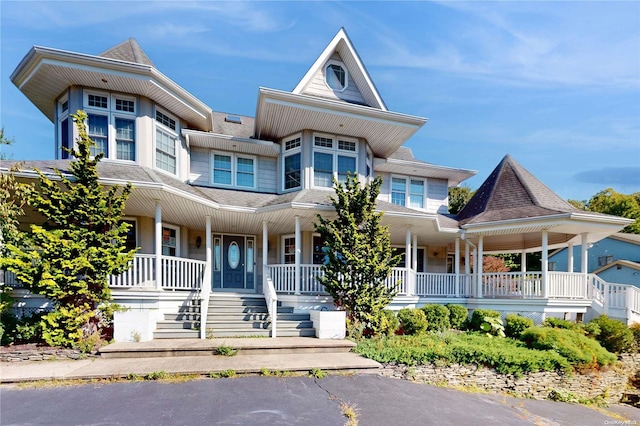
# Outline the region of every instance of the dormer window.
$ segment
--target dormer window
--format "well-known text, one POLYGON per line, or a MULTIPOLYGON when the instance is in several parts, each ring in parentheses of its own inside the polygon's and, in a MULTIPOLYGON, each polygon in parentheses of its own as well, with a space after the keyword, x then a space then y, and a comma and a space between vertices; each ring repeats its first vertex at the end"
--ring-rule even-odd
POLYGON ((348 76, 347 71, 341 63, 333 61, 330 61, 327 65, 325 69, 325 81, 328 86, 332 89, 338 91, 342 91, 347 88, 348 76))
POLYGON ((242 124, 242 120, 241 117, 234 115, 233 115, 230 114, 225 117, 225 121, 228 122, 238 124, 242 124))

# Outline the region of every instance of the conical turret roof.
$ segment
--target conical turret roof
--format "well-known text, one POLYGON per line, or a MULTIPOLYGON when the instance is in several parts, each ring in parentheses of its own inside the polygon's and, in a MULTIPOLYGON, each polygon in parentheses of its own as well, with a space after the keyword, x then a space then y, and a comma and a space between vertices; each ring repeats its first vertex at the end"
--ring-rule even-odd
POLYGON ((481 223, 546 216, 555 214, 575 212, 579 211, 556 194, 513 159, 510 155, 506 155, 456 217, 461 225, 472 223, 481 223))
POLYGON ((99 56, 107 58, 142 64, 156 67, 155 66, 134 38, 130 38, 107 50, 99 55, 99 56))

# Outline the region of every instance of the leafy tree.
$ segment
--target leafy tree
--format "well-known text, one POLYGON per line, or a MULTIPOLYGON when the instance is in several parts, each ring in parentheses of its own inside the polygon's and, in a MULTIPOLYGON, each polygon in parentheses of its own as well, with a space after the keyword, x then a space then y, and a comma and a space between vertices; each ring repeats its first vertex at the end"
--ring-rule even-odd
POLYGON ((577 200, 569 199, 566 201, 574 207, 580 210, 586 210, 587 208, 587 201, 585 200, 577 200))
POLYGON ((454 187, 449 188, 448 192, 449 202, 449 213, 453 214, 457 214, 468 202, 472 197, 476 191, 471 191, 471 188, 465 185, 462 186, 454 187))
POLYGON ((611 188, 607 188, 594 195, 589 201, 587 205, 589 211, 603 213, 633 219, 636 221, 624 228, 621 232, 628 233, 640 234, 640 192, 627 195, 616 192, 611 188))
POLYGON ((2 151, 2 145, 11 145, 15 142, 12 138, 8 138, 5 134, 4 127, 0 128, 0 160, 7 160, 8 156, 4 153, 2 151))
POLYGON ((72 117, 79 131, 78 150, 67 150, 76 159, 69 164, 73 178, 68 178, 59 171, 55 172, 57 179, 52 180, 36 169, 39 176, 38 184, 25 185, 21 187, 23 197, 33 209, 47 219, 43 225, 32 225, 29 233, 21 235, 21 242, 28 241, 28 247, 23 244, 7 243, 8 256, 0 258, 0 268, 14 272, 16 276, 30 291, 45 296, 53 302, 54 310, 43 316, 41 325, 44 340, 50 345, 61 346, 78 346, 87 341, 93 341, 97 333, 106 326, 105 317, 113 307, 110 303, 110 292, 108 286, 109 275, 125 272, 136 250, 125 251, 125 235, 128 225, 120 221, 126 201, 131 191, 131 185, 103 188, 98 179, 97 165, 104 155, 91 156, 90 148, 96 144, 88 137, 85 123, 87 118, 85 112, 79 111, 72 117))
POLYGON ((482 268, 483 272, 509 272, 510 268, 506 264, 504 259, 500 257, 492 256, 484 256, 482 260, 483 260, 483 264, 482 268))
POLYGON ((382 182, 382 178, 377 178, 370 184, 361 185, 356 177, 348 175, 345 184, 334 181, 336 197, 331 200, 336 213, 335 219, 330 220, 317 215, 319 223, 313 224, 324 240, 325 263, 322 267, 323 273, 318 279, 325 287, 338 307, 346 309, 349 318, 363 323, 370 333, 377 331, 383 309, 388 305, 396 293, 395 289, 388 288, 385 282, 391 273, 391 269, 400 262, 400 256, 393 256, 391 248, 388 228, 380 225, 383 214, 375 211, 376 201, 382 182))

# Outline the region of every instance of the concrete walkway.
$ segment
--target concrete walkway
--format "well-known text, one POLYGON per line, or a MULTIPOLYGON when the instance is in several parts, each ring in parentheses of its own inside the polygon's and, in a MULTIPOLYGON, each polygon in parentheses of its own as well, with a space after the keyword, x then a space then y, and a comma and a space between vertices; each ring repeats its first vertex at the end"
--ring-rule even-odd
POLYGON ((236 373, 259 373, 264 369, 272 371, 309 371, 313 369, 349 371, 376 371, 380 364, 348 351, 354 346, 352 342, 341 340, 324 340, 308 338, 286 338, 272 339, 231 338, 207 340, 192 339, 170 340, 157 340, 141 343, 115 343, 101 349, 102 356, 80 360, 2 362, 0 366, 0 383, 11 383, 36 380, 114 378, 136 375, 144 376, 150 373, 162 371, 173 374, 188 374, 207 375, 212 372, 220 372, 233 369, 236 373), (235 356, 215 355, 216 347, 225 346, 238 350, 235 356))

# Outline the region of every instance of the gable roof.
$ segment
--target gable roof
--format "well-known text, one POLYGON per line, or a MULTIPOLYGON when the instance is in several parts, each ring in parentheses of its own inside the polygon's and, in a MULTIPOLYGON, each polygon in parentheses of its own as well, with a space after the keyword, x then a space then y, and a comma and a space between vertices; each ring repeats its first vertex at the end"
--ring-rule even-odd
POLYGON ((302 94, 304 90, 316 74, 320 72, 325 63, 337 52, 340 58, 347 68, 348 72, 358 88, 362 96, 366 102, 367 106, 387 111, 387 108, 372 80, 350 40, 344 28, 341 28, 310 68, 292 92, 295 94, 302 94))
POLYGON ((457 218, 461 224, 491 222, 507 220, 545 216, 562 213, 571 213, 580 211, 562 199, 514 160, 510 155, 506 155, 480 187, 471 199, 458 214, 457 218))
POLYGON ((98 55, 101 57, 119 60, 151 66, 155 67, 153 63, 142 49, 134 38, 130 38, 98 55))
POLYGON ((631 244, 640 245, 640 235, 638 234, 620 233, 615 233, 608 238, 610 238, 624 242, 631 243, 631 244))
POLYGON ((625 268, 629 268, 631 269, 640 271, 640 263, 635 262, 627 260, 617 260, 601 267, 593 272, 593 274, 598 274, 615 266, 619 269, 625 268))

